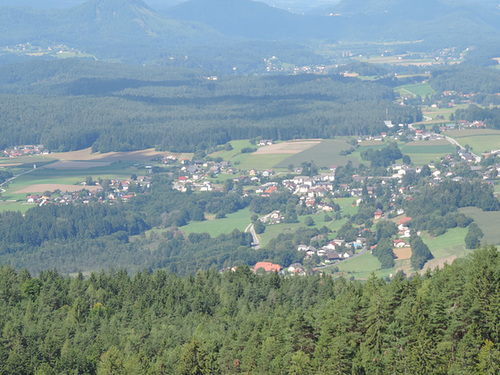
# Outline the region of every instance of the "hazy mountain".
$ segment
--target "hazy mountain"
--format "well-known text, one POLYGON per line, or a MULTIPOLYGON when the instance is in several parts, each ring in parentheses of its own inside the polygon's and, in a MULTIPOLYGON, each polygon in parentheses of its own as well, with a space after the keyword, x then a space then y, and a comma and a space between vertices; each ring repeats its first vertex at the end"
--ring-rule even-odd
POLYGON ((248 0, 190 0, 168 10, 168 14, 178 19, 195 21, 207 24, 226 35, 241 36, 249 38, 270 39, 284 39, 317 36, 321 26, 326 26, 326 20, 313 18, 295 14, 282 9, 274 8, 265 3, 248 0))
MULTIPOLYGON (((232 69, 233 63, 248 66, 265 57, 283 54, 279 43, 287 41, 286 52, 299 50, 297 44, 311 45, 310 40, 391 42, 398 41, 423 41, 427 48, 438 48, 454 46, 463 47, 483 42, 493 46, 500 38, 500 9, 491 2, 477 3, 473 0, 464 0, 456 4, 446 0, 345 0, 327 9, 320 15, 299 15, 259 2, 248 0, 190 0, 170 8, 167 14, 149 6, 148 0, 90 0, 69 9, 0 8, 0 46, 29 42, 33 44, 44 45, 62 43, 95 55, 99 58, 114 58, 130 62, 172 62, 170 57, 188 55, 197 59, 191 63, 216 68, 224 65, 225 69, 232 69), (212 65, 211 59, 219 62, 212 65), (269 40, 278 43, 270 45, 269 40)), ((296 59, 304 51, 294 53, 296 59)))
POLYGON ((124 43, 144 41, 149 39, 164 42, 179 44, 190 42, 198 38, 204 41, 216 36, 215 32, 204 26, 194 25, 176 20, 169 19, 160 15, 151 9, 141 0, 90 0, 80 6, 70 9, 65 15, 65 19, 60 22, 60 29, 68 40, 77 40, 90 42, 97 38, 102 43, 110 41, 124 43))
POLYGON ((60 43, 108 58, 125 57, 130 60, 138 60, 143 61, 165 52, 182 49, 187 45, 207 43, 214 43, 224 37, 208 26, 170 19, 149 8, 142 0, 91 0, 71 9, 41 10, 18 8, 3 8, 0 12, 0 44, 24 43, 29 42, 40 45, 60 43))

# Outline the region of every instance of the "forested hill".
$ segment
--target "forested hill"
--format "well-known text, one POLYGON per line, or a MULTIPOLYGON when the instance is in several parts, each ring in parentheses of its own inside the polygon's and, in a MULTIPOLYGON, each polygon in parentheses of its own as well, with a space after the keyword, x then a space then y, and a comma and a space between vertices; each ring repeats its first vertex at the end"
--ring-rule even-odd
POLYGON ((8 267, 0 267, 0 372, 5 374, 56 373, 207 374, 384 374, 391 373, 494 374, 500 371, 499 335, 500 257, 497 248, 482 248, 469 257, 438 270, 408 279, 398 273, 389 283, 373 277, 364 282, 326 277, 281 277, 276 274, 255 275, 246 267, 222 274, 212 271, 181 277, 160 271, 129 276, 123 271, 95 274, 88 277, 65 278, 53 271, 42 272, 37 278, 24 271, 16 272, 8 267))
POLYGON ((23 7, 0 7, 0 47, 29 43, 38 46, 57 46, 63 44, 101 59, 111 59, 125 62, 167 64, 172 64, 171 57, 180 58, 188 56, 194 65, 208 66, 230 60, 231 68, 243 61, 257 61, 267 57, 261 52, 269 47, 268 41, 280 41, 271 56, 286 48, 285 40, 301 50, 293 56, 298 59, 305 51, 311 57, 317 57, 314 51, 299 48, 299 41, 310 45, 322 40, 331 43, 359 41, 404 43, 408 41, 417 42, 415 47, 436 49, 454 47, 464 49, 471 46, 498 44, 500 29, 500 11, 489 4, 451 4, 442 0, 406 1, 389 0, 381 1, 366 0, 344 1, 321 14, 309 15, 299 15, 255 1, 245 0, 190 0, 170 9, 160 12, 148 6, 147 2, 135 0, 90 0, 69 9, 42 10, 23 7), (240 44, 242 37, 259 45, 257 56, 249 51, 252 43, 240 44))
POLYGON ((152 147, 173 151, 189 151, 200 150, 235 139, 246 139, 261 136, 266 139, 329 138, 339 135, 378 134, 386 129, 383 123, 388 108, 391 121, 398 123, 410 123, 421 119, 421 112, 413 107, 403 107, 393 103, 394 94, 391 88, 376 82, 367 82, 335 75, 324 76, 308 75, 264 77, 245 77, 241 76, 207 77, 194 70, 134 67, 81 61, 74 65, 70 61, 37 61, 0 67, 0 100, 2 107, 0 114, 1 147, 5 148, 17 144, 43 144, 51 150, 72 150, 91 147, 102 152, 141 149, 152 147))

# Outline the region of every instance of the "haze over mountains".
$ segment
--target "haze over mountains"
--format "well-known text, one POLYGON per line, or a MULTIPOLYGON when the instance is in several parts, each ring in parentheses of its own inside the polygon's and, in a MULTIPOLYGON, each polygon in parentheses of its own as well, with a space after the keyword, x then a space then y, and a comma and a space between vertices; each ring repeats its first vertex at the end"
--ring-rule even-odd
MULTIPOLYGON (((239 53, 253 55, 252 47, 242 49, 241 44, 256 41, 264 42, 258 47, 265 50, 269 43, 310 44, 311 40, 331 43, 356 41, 387 42, 415 41, 434 48, 455 47, 462 48, 482 42, 493 44, 500 39, 500 10, 495 1, 464 0, 457 2, 445 0, 344 0, 306 15, 299 15, 264 3, 247 0, 191 0, 180 3, 176 0, 161 3, 174 5, 165 10, 156 10, 154 6, 160 4, 159 0, 89 0, 83 3, 79 0, 52 0, 44 3, 46 7, 57 7, 61 9, 34 9, 41 6, 41 1, 29 2, 33 8, 21 7, 3 8, 0 14, 0 46, 29 42, 35 45, 64 44, 96 56, 99 59, 117 59, 124 61, 141 63, 169 59, 173 56, 192 55, 206 49, 222 54, 221 60, 227 61, 227 53, 235 55, 239 53)), ((299 6, 305 2, 280 1, 283 6, 287 3, 299 6)), ((13 0, 0 0, 0 5, 14 5, 13 0)), ((325 1, 316 1, 316 5, 324 5, 325 1)), ((16 5, 29 5, 20 1, 16 5)))

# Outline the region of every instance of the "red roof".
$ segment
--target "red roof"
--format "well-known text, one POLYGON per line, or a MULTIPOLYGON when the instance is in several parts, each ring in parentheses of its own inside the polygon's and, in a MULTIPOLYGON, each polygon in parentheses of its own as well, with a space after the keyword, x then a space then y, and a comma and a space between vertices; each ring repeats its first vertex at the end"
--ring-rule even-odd
POLYGON ((399 224, 405 224, 409 222, 410 220, 411 222, 411 217, 404 217, 399 220, 399 224))
POLYGON ((271 263, 272 262, 257 262, 255 266, 254 267, 254 272, 255 272, 261 268, 263 268, 266 272, 270 272, 279 271, 283 268, 280 265, 271 263))

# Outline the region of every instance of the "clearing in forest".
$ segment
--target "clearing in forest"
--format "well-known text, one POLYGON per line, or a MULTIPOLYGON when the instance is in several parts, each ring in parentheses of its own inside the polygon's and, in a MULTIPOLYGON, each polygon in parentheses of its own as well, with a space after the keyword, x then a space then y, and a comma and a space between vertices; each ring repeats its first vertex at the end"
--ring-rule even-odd
POLYGON ((410 259, 412 254, 411 249, 412 248, 406 247, 404 248, 394 248, 393 251, 396 260, 401 260, 410 259))
POLYGON ((257 155, 282 154, 296 154, 304 151, 312 147, 321 143, 321 140, 312 139, 314 140, 303 140, 289 141, 266 146, 260 148, 252 154, 257 155))

